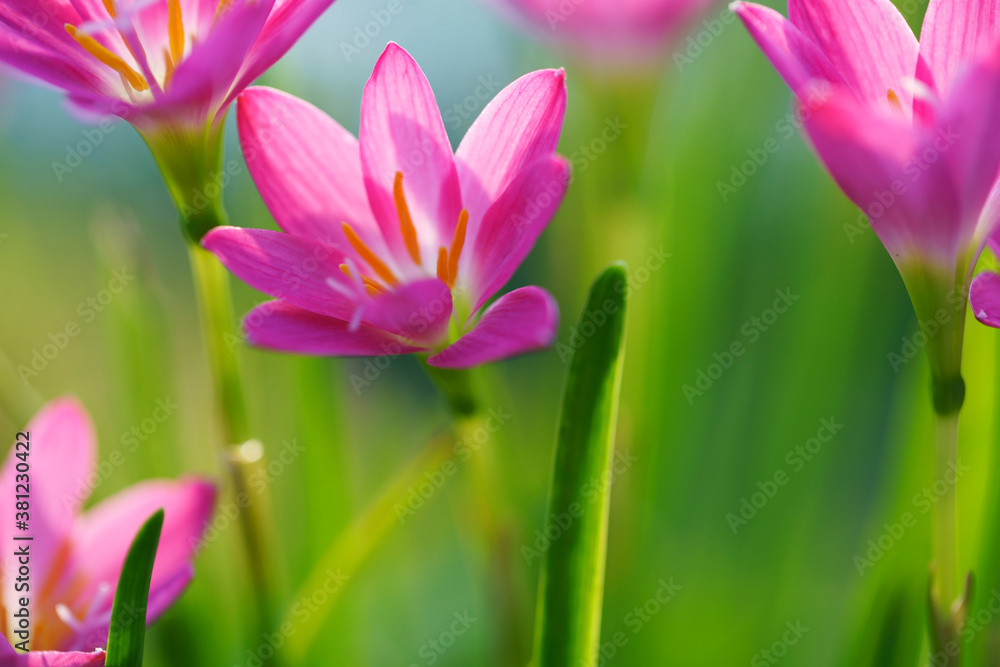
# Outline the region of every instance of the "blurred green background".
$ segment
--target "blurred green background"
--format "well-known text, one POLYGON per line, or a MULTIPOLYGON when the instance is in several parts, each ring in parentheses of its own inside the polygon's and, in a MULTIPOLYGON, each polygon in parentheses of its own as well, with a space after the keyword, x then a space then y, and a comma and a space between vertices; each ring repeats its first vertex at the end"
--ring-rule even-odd
MULTIPOLYGON (((605 654, 602 665, 915 665, 921 647, 931 521, 913 497, 933 481, 929 381, 923 353, 894 370, 890 360, 919 329, 891 259, 870 230, 854 236, 859 214, 837 189, 794 128, 788 91, 738 22, 693 26, 700 51, 684 38, 647 72, 607 72, 540 44, 477 0, 403 0, 404 11, 348 58, 344 49, 386 0, 339 0, 263 81, 313 102, 356 133, 361 90, 387 40, 397 41, 413 54, 432 83, 455 146, 483 104, 474 94, 484 80, 504 85, 532 68, 566 66, 570 99, 560 151, 574 160, 575 178, 563 207, 513 282, 551 288, 564 312, 558 342, 567 345, 587 287, 600 268, 616 258, 629 263, 634 288, 617 447, 633 461, 614 481, 603 635, 605 643, 621 630, 628 641, 605 654), (856 561, 908 510, 918 520, 860 575, 856 561), (817 435, 825 418, 843 426, 807 460, 795 451, 817 435), (735 522, 745 498, 771 490, 773 495, 743 523, 735 522), (746 350, 727 369, 711 367, 736 342, 746 350), (648 604, 665 583, 681 587, 667 604, 648 604), (786 313, 771 317, 778 290, 795 296, 786 313)), ((221 479, 205 360, 185 252, 172 205, 144 143, 122 122, 60 180, 52 166, 88 136, 55 93, 8 79, 0 88, 0 280, 4 287, 0 347, 8 359, 0 432, 13 434, 34 398, 74 393, 93 411, 103 460, 167 397, 180 405, 93 493, 99 499, 143 478, 199 472, 221 479), (25 387, 13 371, 73 320, 83 331, 25 387), (91 319, 79 305, 99 294, 123 267, 134 279, 91 319)), ((428 502, 396 527, 368 565, 354 572, 334 603, 307 665, 522 665, 528 662, 540 559, 524 556, 545 524, 545 503, 565 364, 556 349, 486 368, 480 375, 490 405, 511 418, 428 502), (476 619, 461 636, 448 636, 456 613, 476 619)), ((289 463, 276 463, 269 486, 274 496, 288 603, 331 541, 448 422, 444 404, 412 358, 396 359, 360 392, 350 378, 364 375, 367 361, 294 358, 240 347, 255 428, 273 463, 287 441, 305 449, 289 463)), ((203 552, 193 586, 148 636, 147 665, 253 665, 258 646, 236 526, 220 532, 203 552)), ((960 482, 960 561, 969 568, 979 559, 993 444, 995 334, 972 321, 968 326, 961 459, 971 469, 960 482)), ((256 228, 275 225, 243 169, 226 189, 232 223, 256 228)), ((265 298, 241 284, 234 287, 240 313, 265 298)), ((903 11, 917 28, 926 6, 912 2, 903 11)), ((231 121, 226 156, 242 161, 231 121)), ((723 16, 718 4, 704 18, 723 16)))

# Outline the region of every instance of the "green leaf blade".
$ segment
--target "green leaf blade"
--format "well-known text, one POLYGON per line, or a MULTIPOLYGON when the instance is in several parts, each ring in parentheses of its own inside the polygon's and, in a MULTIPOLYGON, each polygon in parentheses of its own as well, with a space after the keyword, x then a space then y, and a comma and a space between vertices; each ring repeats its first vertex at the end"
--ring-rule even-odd
POLYGON ((535 636, 535 667, 577 667, 594 664, 600 635, 615 429, 623 363, 627 292, 627 277, 624 264, 616 263, 604 270, 593 283, 576 329, 583 342, 575 345, 564 392, 545 529, 559 532, 545 553, 540 581, 535 636))
POLYGON ((161 508, 150 517, 138 532, 127 554, 114 598, 105 667, 141 667, 143 658, 144 638, 146 627, 146 614, 153 567, 163 526, 164 512, 161 508))

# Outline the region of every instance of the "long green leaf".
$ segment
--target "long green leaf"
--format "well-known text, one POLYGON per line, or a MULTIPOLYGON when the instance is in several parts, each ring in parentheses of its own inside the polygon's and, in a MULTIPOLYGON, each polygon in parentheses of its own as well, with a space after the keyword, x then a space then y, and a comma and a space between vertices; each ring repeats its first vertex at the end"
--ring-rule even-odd
POLYGON ((545 531, 547 539, 540 580, 535 635, 535 666, 540 667, 577 667, 594 664, 600 634, 615 428, 624 350, 627 280, 624 264, 615 263, 606 269, 593 283, 583 311, 568 344, 573 350, 563 401, 545 531))
POLYGON ((152 572, 164 520, 164 513, 161 508, 147 520, 137 534, 126 557, 113 604, 105 667, 141 667, 142 663, 147 609, 152 572))

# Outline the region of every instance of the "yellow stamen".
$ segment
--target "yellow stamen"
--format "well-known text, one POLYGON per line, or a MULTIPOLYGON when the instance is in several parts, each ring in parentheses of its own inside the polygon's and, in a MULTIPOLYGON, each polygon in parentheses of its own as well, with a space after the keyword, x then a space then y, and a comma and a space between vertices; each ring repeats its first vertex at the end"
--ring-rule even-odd
POLYGON ((134 89, 141 92, 149 89, 146 79, 117 55, 109 50, 92 37, 79 33, 76 27, 70 24, 66 24, 65 29, 81 46, 99 61, 122 75, 134 89))
POLYGON ((174 64, 181 62, 184 53, 185 37, 181 8, 179 0, 168 0, 168 28, 170 52, 174 64))
POLYGON ((450 281, 449 286, 453 285, 456 279, 458 270, 458 264, 465 241, 467 225, 469 214, 467 210, 463 209, 460 213, 458 221, 450 249, 448 253, 448 273, 450 281))
POLYGON ((353 280, 353 276, 351 271, 349 267, 345 262, 339 265, 340 270, 349 278, 353 280))
POLYGON ((166 68, 163 84, 164 88, 168 87, 172 79, 175 69, 175 63, 169 51, 165 47, 164 52, 164 57, 166 68))
POLYGON ((440 246, 437 263, 437 275, 440 280, 450 286, 448 271, 448 256, 447 249, 440 246))
POLYGON ((901 103, 897 95, 892 89, 888 89, 887 97, 890 105, 893 109, 903 114, 903 108, 901 103))
POLYGON ((421 265, 420 249, 417 238, 417 233, 405 199, 403 188, 403 176, 402 172, 396 172, 393 189, 393 194, 400 222, 401 230, 405 244, 413 261, 418 265, 421 265))
POLYGON ((116 8, 113 0, 103 0, 103 3, 111 18, 116 18, 116 8))
POLYGON ((343 222, 342 227, 348 241, 364 261, 374 270, 377 275, 390 285, 394 285, 398 284, 398 280, 386 264, 380 259, 375 254, 362 240, 348 223, 343 222))
POLYGON ((369 295, 374 297, 385 293, 384 287, 372 279, 367 277, 362 277, 362 280, 369 295))

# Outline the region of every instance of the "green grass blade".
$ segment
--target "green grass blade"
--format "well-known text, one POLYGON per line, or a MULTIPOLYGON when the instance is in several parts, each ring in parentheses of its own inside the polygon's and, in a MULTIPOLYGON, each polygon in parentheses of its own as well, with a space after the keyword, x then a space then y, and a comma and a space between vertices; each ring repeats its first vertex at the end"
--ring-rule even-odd
POLYGON ((160 509, 150 517, 138 532, 126 557, 113 604, 105 667, 142 667, 144 640, 146 626, 146 615, 152 571, 161 533, 165 513, 160 509))
POLYGON ((608 268, 594 281, 570 344, 574 349, 565 387, 546 522, 546 535, 555 536, 544 556, 540 581, 535 637, 535 667, 577 667, 594 664, 600 633, 610 498, 610 479, 624 348, 627 280, 624 264, 615 263, 608 268))

